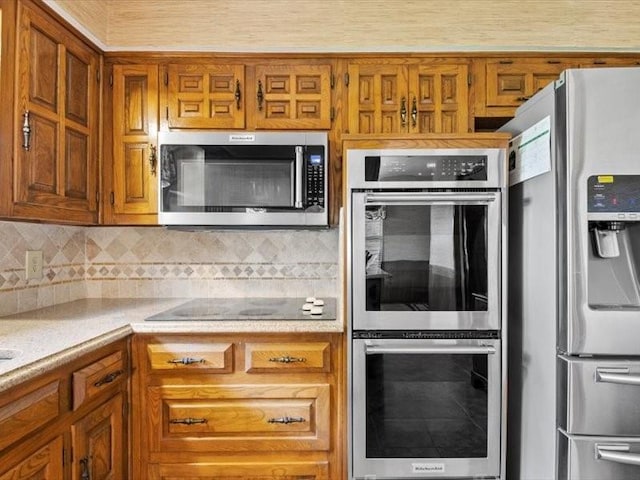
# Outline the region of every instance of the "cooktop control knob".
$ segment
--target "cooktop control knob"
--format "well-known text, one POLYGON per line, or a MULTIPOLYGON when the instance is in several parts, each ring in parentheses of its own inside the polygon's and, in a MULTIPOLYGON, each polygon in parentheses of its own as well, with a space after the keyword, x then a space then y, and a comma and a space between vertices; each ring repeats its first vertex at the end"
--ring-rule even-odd
POLYGON ((310 312, 312 316, 313 315, 321 315, 323 312, 323 308, 318 306, 313 306, 315 307, 312 307, 310 312))
POLYGON ((305 303, 304 305, 303 303, 302 310, 305 311, 310 311, 312 309, 313 305, 313 303, 305 303))
POLYGON ((313 301, 313 305, 316 306, 324 306, 324 301, 321 299, 316 299, 313 301))

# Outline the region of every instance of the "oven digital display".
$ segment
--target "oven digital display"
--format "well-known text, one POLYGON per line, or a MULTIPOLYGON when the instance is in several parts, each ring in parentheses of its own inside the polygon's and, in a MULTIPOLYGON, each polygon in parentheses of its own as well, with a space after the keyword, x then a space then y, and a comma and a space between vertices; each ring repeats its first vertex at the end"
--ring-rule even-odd
POLYGON ((416 182, 466 181, 487 181, 487 155, 481 155, 388 155, 380 156, 365 156, 365 180, 379 182, 416 182))

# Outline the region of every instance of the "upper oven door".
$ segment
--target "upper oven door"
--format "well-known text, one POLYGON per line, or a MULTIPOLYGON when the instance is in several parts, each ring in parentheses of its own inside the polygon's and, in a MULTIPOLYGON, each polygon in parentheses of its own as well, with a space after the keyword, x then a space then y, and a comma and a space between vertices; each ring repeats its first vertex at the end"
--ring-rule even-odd
POLYGON ((499 192, 435 192, 431 191, 409 192, 391 192, 352 192, 352 263, 353 329, 400 330, 449 330, 453 329, 476 330, 500 330, 501 212, 499 192))

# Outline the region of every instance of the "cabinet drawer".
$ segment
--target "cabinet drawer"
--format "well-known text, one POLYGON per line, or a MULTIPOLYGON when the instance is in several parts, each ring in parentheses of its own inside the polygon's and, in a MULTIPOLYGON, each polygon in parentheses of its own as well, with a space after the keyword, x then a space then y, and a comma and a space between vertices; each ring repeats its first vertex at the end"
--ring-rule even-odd
POLYGON ((73 409, 76 410, 85 403, 106 391, 114 391, 127 377, 127 373, 125 363, 125 353, 121 350, 105 357, 73 373, 73 409))
POLYGON ((61 384, 60 380, 55 380, 0 407, 0 450, 17 441, 56 418, 61 412, 61 384))
POLYGON ((147 345, 147 353, 151 369, 163 371, 171 370, 196 371, 200 372, 209 371, 216 373, 231 373, 233 369, 233 344, 226 342, 219 343, 209 342, 181 342, 179 343, 160 343, 147 345))
POLYGON ((292 372, 324 373, 331 371, 331 363, 330 359, 331 349, 330 342, 301 342, 299 343, 247 343, 245 347, 245 369, 247 373, 280 373, 285 371, 292 372))
POLYGON ((218 463, 178 464, 163 464, 150 466, 150 480, 208 480, 212 478, 230 480, 325 480, 329 479, 327 462, 309 462, 303 461, 270 463, 230 463, 218 463))
POLYGON ((151 447, 153 451, 266 451, 325 450, 329 449, 330 397, 330 386, 323 384, 299 385, 201 385, 148 387, 148 421, 151 428, 151 447))

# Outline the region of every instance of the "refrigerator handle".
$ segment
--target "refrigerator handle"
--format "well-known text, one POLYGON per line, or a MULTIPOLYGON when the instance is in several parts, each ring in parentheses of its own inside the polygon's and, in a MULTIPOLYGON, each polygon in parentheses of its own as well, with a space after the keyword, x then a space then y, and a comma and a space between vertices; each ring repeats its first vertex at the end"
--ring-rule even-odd
POLYGON ((640 466, 640 454, 636 453, 629 453, 630 448, 628 444, 596 444, 596 459, 631 465, 640 466))
POLYGON ((631 375, 629 372, 629 368, 623 367, 621 368, 596 368, 596 372, 595 379, 596 383, 610 383, 640 386, 640 375, 631 375))

